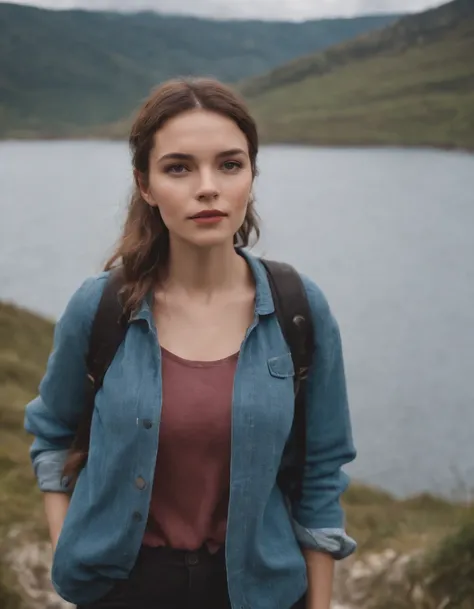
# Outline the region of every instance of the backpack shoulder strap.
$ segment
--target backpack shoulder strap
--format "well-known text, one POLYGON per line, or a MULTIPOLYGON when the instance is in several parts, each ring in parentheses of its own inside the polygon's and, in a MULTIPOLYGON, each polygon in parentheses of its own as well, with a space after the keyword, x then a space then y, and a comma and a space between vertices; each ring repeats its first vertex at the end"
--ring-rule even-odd
POLYGON ((313 319, 305 288, 299 273, 289 264, 261 259, 266 270, 274 302, 275 312, 284 336, 290 350, 295 370, 295 400, 293 430, 293 439, 296 451, 295 467, 282 473, 280 481, 290 497, 296 499, 301 496, 302 486, 302 478, 306 457, 306 383, 307 375, 312 363, 315 348, 313 319))
POLYGON ((267 272, 277 317, 291 352, 297 378, 300 382, 306 377, 309 367, 311 366, 314 348, 314 332, 312 315, 305 288, 298 272, 290 264, 261 259, 267 272))
POLYGON ((70 485, 72 486, 87 460, 89 448, 91 427, 95 403, 96 394, 102 386, 105 375, 120 345, 124 339, 128 328, 120 298, 120 292, 123 285, 123 276, 120 268, 110 273, 93 320, 90 335, 88 352, 86 358, 86 370, 84 404, 82 413, 64 470, 64 475, 70 479, 70 485))
POLYGON ((92 325, 89 343, 89 348, 86 360, 88 378, 94 386, 95 394, 101 387, 106 373, 120 345, 123 341, 128 328, 120 298, 120 292, 123 285, 123 277, 121 269, 115 269, 111 273, 107 281, 96 312, 92 325))

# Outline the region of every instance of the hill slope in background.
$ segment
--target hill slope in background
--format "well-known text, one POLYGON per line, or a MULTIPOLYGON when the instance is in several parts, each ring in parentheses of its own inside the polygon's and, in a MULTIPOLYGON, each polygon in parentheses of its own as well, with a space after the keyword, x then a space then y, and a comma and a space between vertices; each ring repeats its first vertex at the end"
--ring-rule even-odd
MULTIPOLYGON (((474 590, 473 568, 474 542, 473 511, 468 505, 456 504, 427 495, 398 500, 386 492, 353 483, 345 495, 344 502, 347 511, 349 532, 359 541, 359 554, 345 563, 336 580, 336 596, 343 606, 353 609, 421 609, 441 606, 441 602, 452 595, 453 604, 443 605, 447 609, 474 609, 474 604, 468 602, 474 590), (411 557, 422 560, 410 565, 411 557), (417 593, 416 600, 412 595, 414 589, 417 593)), ((53 323, 18 307, 0 302, 0 608, 8 609, 57 609, 58 605, 49 580, 51 560, 40 493, 34 480, 28 452, 31 439, 23 430, 24 405, 35 395, 46 364, 53 337, 53 323)))
POLYGON ((456 0, 436 9, 403 18, 383 30, 289 63, 267 74, 244 83, 241 88, 257 116, 264 140, 276 142, 291 142, 334 145, 420 145, 474 149, 474 0, 456 0))
POLYGON ((0 2, 0 137, 74 135, 76 128, 86 128, 115 121, 129 115, 151 88, 164 79, 180 75, 212 75, 229 82, 263 73, 289 60, 352 38, 362 33, 383 27, 394 20, 396 16, 382 16, 312 21, 297 23, 246 21, 219 21, 185 17, 166 16, 148 12, 129 15, 109 12, 90 12, 77 10, 53 11, 0 2))

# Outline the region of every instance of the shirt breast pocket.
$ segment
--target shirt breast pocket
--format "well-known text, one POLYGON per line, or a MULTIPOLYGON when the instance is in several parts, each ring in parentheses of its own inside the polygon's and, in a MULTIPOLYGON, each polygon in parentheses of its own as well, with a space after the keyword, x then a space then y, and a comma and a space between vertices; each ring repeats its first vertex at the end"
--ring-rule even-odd
POLYGON ((275 357, 268 359, 268 368, 271 376, 277 378, 283 379, 294 378, 294 367, 292 358, 290 353, 285 353, 285 354, 275 357))
POLYGON ((268 374, 264 398, 265 406, 263 415, 266 419, 266 432, 273 435, 279 453, 286 443, 292 428, 294 413, 294 366, 290 352, 278 356, 267 359, 268 374))

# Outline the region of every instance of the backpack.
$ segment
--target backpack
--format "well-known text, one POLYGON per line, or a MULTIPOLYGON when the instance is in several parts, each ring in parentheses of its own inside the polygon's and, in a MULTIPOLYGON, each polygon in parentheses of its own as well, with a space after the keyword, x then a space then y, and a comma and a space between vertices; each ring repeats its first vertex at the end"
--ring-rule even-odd
MULTIPOLYGON (((314 347, 314 330, 311 312, 302 280, 296 270, 290 264, 260 259, 266 270, 274 302, 275 312, 285 339, 290 349, 295 371, 294 383, 295 389, 294 417, 292 431, 281 462, 286 464, 279 472, 278 483, 281 489, 290 500, 297 500, 301 495, 306 449, 306 430, 305 399, 307 374, 312 362, 314 347), (291 458, 284 458, 291 454, 291 458)), ((106 372, 126 334, 128 326, 119 297, 123 281, 120 268, 110 274, 97 309, 92 325, 86 364, 87 369, 85 405, 63 474, 69 482, 68 487, 76 480, 80 471, 86 462, 89 448, 90 432, 96 394, 101 388, 106 372)))

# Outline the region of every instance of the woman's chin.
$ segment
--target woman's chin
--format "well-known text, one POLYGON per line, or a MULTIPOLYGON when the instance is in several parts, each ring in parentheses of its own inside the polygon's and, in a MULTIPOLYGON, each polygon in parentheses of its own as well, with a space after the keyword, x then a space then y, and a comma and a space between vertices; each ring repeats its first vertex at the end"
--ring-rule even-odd
POLYGON ((211 230, 207 230, 197 231, 190 235, 183 236, 180 240, 188 243, 189 245, 200 248, 207 248, 222 247, 234 243, 234 234, 226 230, 212 228, 211 230))

